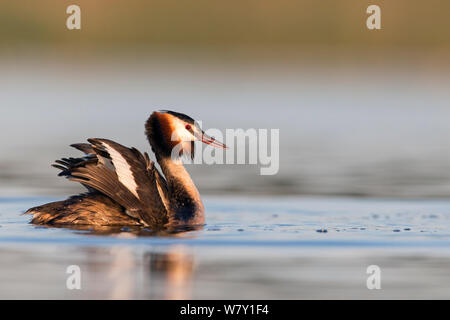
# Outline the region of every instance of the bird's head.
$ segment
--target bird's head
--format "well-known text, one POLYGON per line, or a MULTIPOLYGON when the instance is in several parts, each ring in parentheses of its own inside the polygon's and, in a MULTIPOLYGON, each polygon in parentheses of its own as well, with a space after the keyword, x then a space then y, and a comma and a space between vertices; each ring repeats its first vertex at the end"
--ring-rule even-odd
POLYGON ((174 154, 178 157, 188 153, 193 159, 194 153, 195 141, 200 141, 206 144, 219 148, 225 149, 227 147, 222 143, 209 136, 203 131, 195 120, 184 114, 172 111, 162 110, 163 111, 153 112, 146 124, 146 133, 150 143, 154 151, 157 156, 173 156, 174 154))

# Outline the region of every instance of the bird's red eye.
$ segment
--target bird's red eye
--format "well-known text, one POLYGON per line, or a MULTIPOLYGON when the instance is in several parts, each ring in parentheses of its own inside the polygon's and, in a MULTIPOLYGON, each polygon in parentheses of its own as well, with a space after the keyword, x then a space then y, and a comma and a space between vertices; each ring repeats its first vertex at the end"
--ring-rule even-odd
POLYGON ((185 128, 188 130, 192 129, 191 128, 191 125, 187 124, 186 124, 185 128))

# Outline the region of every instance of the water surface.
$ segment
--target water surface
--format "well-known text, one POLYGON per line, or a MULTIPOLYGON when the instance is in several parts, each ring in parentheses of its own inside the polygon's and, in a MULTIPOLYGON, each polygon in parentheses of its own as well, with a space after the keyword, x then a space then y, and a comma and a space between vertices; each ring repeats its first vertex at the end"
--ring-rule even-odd
POLYGON ((413 200, 405 201, 344 198, 298 197, 206 197, 207 223, 204 229, 177 235, 154 235, 142 233, 137 236, 135 230, 126 229, 100 232, 93 230, 76 230, 40 227, 28 224, 30 217, 19 214, 30 207, 55 198, 1 198, 0 206, 0 298, 113 299, 180 299, 184 298, 205 299, 246 299, 383 298, 450 298, 450 201, 430 200, 413 200), (366 286, 366 268, 374 263, 382 269, 382 290, 368 290, 366 286), (66 286, 66 268, 70 265, 79 265, 82 272, 82 290, 68 290, 66 286))

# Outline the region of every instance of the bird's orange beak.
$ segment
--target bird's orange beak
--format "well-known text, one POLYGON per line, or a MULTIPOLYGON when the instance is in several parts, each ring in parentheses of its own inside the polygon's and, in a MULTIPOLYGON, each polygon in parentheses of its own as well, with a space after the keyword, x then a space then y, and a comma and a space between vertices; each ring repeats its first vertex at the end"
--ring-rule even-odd
POLYGON ((201 141, 206 144, 211 145, 217 148, 226 149, 227 149, 227 146, 224 144, 218 141, 213 137, 210 137, 204 133, 203 132, 201 141))

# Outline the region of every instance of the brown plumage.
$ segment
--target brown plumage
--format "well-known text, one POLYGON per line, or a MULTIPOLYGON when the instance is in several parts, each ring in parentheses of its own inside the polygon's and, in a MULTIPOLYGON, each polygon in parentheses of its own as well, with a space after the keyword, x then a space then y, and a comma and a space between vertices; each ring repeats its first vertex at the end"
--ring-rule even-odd
POLYGON ((64 201, 50 203, 30 209, 27 213, 35 214, 31 222, 35 224, 66 225, 96 225, 119 226, 136 226, 141 225, 138 219, 130 217, 124 212, 124 208, 106 196, 98 193, 88 193, 74 196, 64 201))
POLYGON ((85 157, 58 159, 53 166, 61 170, 59 175, 80 183, 88 189, 87 193, 72 197, 64 201, 54 202, 29 209, 26 213, 33 215, 32 223, 58 226, 73 225, 114 226, 148 226, 155 229, 196 226, 204 224, 204 208, 199 194, 178 156, 188 153, 193 156, 195 139, 225 149, 224 145, 207 136, 191 118, 183 114, 170 111, 154 112, 146 123, 146 133, 164 176, 157 169, 146 153, 142 154, 136 148, 128 148, 108 139, 88 139, 89 143, 73 144, 73 147, 85 153, 85 157))

